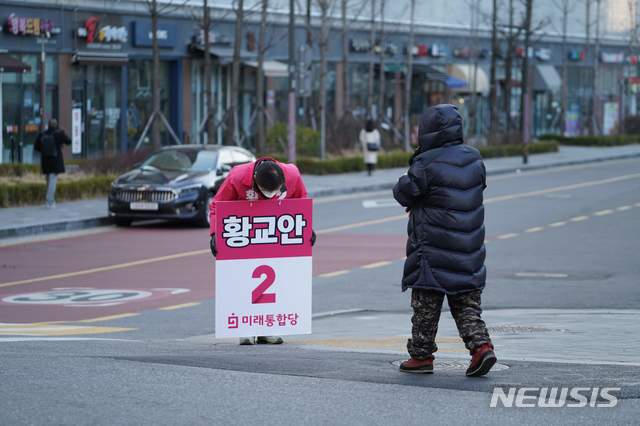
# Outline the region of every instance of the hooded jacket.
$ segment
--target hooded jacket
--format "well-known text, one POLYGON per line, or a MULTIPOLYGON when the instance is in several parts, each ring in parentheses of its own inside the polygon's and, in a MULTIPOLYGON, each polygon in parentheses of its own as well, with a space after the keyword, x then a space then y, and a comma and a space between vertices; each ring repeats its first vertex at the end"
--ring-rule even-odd
MULTIPOLYGON (((272 160, 269 158, 260 158, 257 161, 236 166, 229 172, 229 174, 210 203, 210 236, 216 233, 216 203, 220 201, 261 200, 267 199, 254 187, 254 170, 257 163, 264 160, 272 160)), ((285 180, 285 189, 279 198, 307 198, 307 191, 299 171, 296 165, 277 162, 284 174, 285 180)))
POLYGON ((411 160, 409 172, 400 178, 393 191, 395 199, 410 211, 408 228, 407 255, 402 282, 402 289, 413 288, 428 289, 453 294, 465 292, 484 288, 486 279, 484 239, 485 235, 484 220, 483 191, 486 187, 486 171, 478 150, 463 143, 462 118, 454 105, 438 105, 428 109, 421 118, 418 136, 419 146, 411 160))

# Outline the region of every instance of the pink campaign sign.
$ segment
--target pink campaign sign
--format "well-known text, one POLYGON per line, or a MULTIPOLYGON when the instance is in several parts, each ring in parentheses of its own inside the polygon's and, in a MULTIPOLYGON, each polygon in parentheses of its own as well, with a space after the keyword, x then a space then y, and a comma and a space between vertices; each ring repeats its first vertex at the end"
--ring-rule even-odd
POLYGON ((282 200, 236 201, 216 203, 216 228, 217 259, 226 260, 294 257, 310 257, 312 253, 311 245, 313 204, 311 199, 286 199, 282 200))

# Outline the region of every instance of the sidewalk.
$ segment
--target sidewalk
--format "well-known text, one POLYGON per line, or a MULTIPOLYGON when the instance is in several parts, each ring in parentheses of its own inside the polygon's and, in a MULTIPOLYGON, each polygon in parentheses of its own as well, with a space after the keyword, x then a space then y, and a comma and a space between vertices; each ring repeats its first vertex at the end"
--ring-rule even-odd
MULTIPOLYGON (((0 239, 50 232, 76 230, 111 224, 111 220, 107 216, 107 203, 105 198, 59 203, 55 210, 48 210, 41 206, 16 207, 0 209, 0 239)), ((640 157, 640 144, 620 147, 602 148, 576 147, 561 146, 559 153, 542 154, 530 156, 528 165, 523 166, 520 157, 489 159, 485 161, 488 174, 493 175, 513 172, 519 170, 523 171, 619 159, 640 157)), ((364 172, 319 176, 308 175, 304 178, 310 197, 319 197, 370 191, 391 189, 400 175, 406 172, 405 168, 377 170, 371 178, 364 172)))

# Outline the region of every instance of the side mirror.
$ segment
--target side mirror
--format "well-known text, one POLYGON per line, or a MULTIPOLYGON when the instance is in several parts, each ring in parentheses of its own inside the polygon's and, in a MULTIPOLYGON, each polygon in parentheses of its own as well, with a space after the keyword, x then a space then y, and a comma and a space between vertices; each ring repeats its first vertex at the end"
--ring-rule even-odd
POLYGON ((231 166, 228 164, 223 164, 218 168, 217 173, 218 176, 222 176, 226 174, 231 170, 231 166))

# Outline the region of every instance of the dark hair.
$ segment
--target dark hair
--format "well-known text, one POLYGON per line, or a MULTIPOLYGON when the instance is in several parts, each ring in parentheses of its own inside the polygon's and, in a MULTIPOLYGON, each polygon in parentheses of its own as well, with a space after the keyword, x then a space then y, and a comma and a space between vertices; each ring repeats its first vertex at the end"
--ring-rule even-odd
POLYGON ((371 119, 367 119, 365 123, 365 128, 366 132, 370 132, 374 131, 376 127, 375 122, 371 119))
POLYGON ((274 191, 281 187, 284 183, 284 173, 278 164, 271 160, 266 160, 258 163, 255 168, 254 173, 254 180, 257 186, 267 191, 274 191))
POLYGON ((54 130, 58 128, 58 122, 55 118, 51 118, 48 123, 48 127, 51 129, 55 129, 54 130))

